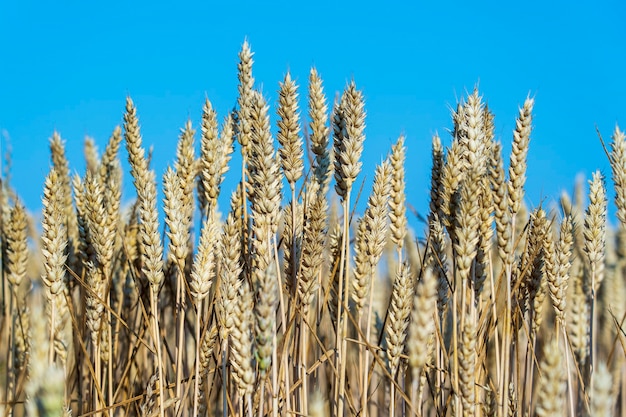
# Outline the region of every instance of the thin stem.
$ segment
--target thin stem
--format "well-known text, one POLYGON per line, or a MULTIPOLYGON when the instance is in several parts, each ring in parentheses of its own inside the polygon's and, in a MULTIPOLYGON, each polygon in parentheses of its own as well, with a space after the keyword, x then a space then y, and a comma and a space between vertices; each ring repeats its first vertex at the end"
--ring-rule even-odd
MULTIPOLYGON (((279 393, 278 372, 277 347, 277 343, 276 326, 274 321, 273 328, 273 346, 275 347, 272 351, 272 361, 274 365, 272 367, 272 416, 277 417, 278 415, 279 393)), ((287 404, 288 404, 289 392, 286 388, 285 395, 287 404)), ((290 407, 287 405, 287 409, 290 407)))
MULTIPOLYGON (((111 318, 110 297, 107 297, 107 304, 109 304, 109 308, 107 308, 107 312, 109 327, 109 331, 107 335, 107 343, 109 344, 109 348, 107 354, 108 358, 107 365, 107 374, 108 378, 107 387, 108 391, 109 407, 112 410, 114 403, 113 375, 113 356, 112 333, 111 335, 113 329, 109 326, 112 321, 111 318)), ((107 414, 111 416, 111 411, 108 411, 107 414)))
MULTIPOLYGON (((506 294, 506 309, 504 313, 504 322, 502 352, 502 360, 500 384, 500 415, 504 416, 507 412, 509 388, 510 368, 511 353, 512 347, 512 334, 511 321, 512 309, 511 290, 512 266, 508 254, 505 262, 506 294)), ((513 215, 511 221, 511 242, 515 242, 515 237, 516 215, 513 215)))
MULTIPOLYGON (((94 367, 94 371, 95 377, 93 382, 94 388, 92 391, 93 399, 93 411, 97 411, 100 407, 99 396, 100 391, 101 393, 101 366, 100 355, 99 342, 95 339, 93 345, 94 367)), ((96 416, 100 416, 101 414, 97 412, 96 416)))
MULTIPOLYGON (((228 336, 222 343, 222 361, 221 365, 222 373, 222 395, 223 407, 222 405, 223 413, 223 417, 228 417, 228 401, 227 382, 226 363, 228 348, 228 336)), ((249 415, 252 416, 251 412, 249 415)))
POLYGON ((176 413, 178 416, 181 409, 182 403, 183 354, 184 348, 185 309, 186 299, 185 293, 183 290, 183 266, 177 263, 176 267, 177 271, 176 278, 176 295, 177 299, 176 304, 178 328, 176 348, 176 396, 179 400, 177 402, 176 413))
POLYGON ((308 390, 307 353, 308 353, 307 348, 307 333, 308 329, 306 327, 304 322, 305 318, 301 315, 300 326, 300 368, 301 372, 300 377, 302 381, 301 392, 301 411, 304 415, 308 413, 308 390))
POLYGON ((260 390, 258 414, 258 417, 263 417, 264 415, 264 410, 265 390, 265 381, 263 378, 260 382, 260 390))
MULTIPOLYGON (((499 317, 497 315, 497 308, 495 296, 496 291, 495 291, 496 286, 494 280, 493 266, 491 254, 489 254, 489 272, 491 288, 494 290, 490 292, 490 296, 493 318, 499 317)), ((501 347, 499 341, 499 334, 498 327, 497 324, 494 328, 494 339, 495 355, 496 377, 498 380, 501 376, 501 370, 500 353, 501 347)), ((497 384, 499 382, 496 380, 497 384)))
MULTIPOLYGON (((568 397, 570 409, 570 415, 575 416, 574 397, 572 381, 572 377, 570 369, 570 351, 569 353, 566 331, 564 326, 560 325, 557 318, 557 327, 561 327, 563 334, 563 341, 565 349, 566 369, 567 373, 568 393, 568 397)), ((556 334, 557 340, 557 347, 558 345, 559 332, 557 328, 556 334)))
POLYGON ((349 258, 349 216, 350 189, 348 189, 343 204, 343 213, 344 217, 343 222, 342 253, 340 267, 340 288, 341 282, 345 281, 343 287, 343 305, 341 317, 342 321, 337 323, 338 329, 338 334, 337 340, 341 342, 341 348, 339 356, 344 355, 343 361, 338 359, 340 364, 339 371, 339 381, 337 393, 338 405, 337 417, 342 417, 346 403, 345 382, 346 377, 347 341, 347 329, 349 300, 350 278, 349 270, 346 265, 349 258), (345 278, 341 279, 345 272, 345 278), (341 332, 338 328, 341 324, 341 332))
POLYGON ((459 369, 458 346, 459 348, 458 339, 458 289, 456 283, 456 277, 454 277, 452 311, 453 318, 452 329, 452 340, 453 352, 452 371, 451 376, 452 384, 455 394, 454 398, 456 414, 458 417, 462 408, 459 402, 459 369))
MULTIPOLYGON (((15 341, 15 330, 17 318, 17 314, 14 310, 14 303, 17 298, 17 292, 14 286, 11 286, 12 290, 10 293, 10 306, 9 310, 11 313, 11 327, 9 335, 9 349, 7 349, 7 382, 5 392, 5 403, 11 407, 12 402, 15 397, 15 383, 16 379, 14 363, 15 353, 16 348, 15 341)), ((7 415, 12 415, 12 411, 7 409, 7 415)))
POLYGON ((157 304, 156 295, 157 289, 152 283, 150 290, 150 298, 153 322, 154 341, 153 341, 156 346, 158 366, 159 388, 159 401, 160 417, 164 417, 164 387, 165 383, 163 369, 162 352, 160 339, 157 304))
POLYGON ((200 351, 200 317, 202 309, 203 300, 201 298, 198 302, 196 318, 196 348, 195 369, 194 388, 193 413, 193 417, 197 417, 198 413, 198 406, 200 369, 199 365, 200 351))
POLYGON ((389 416, 391 417, 395 417, 395 386, 393 378, 393 374, 390 386, 390 397, 389 416))
POLYGON ((369 392, 368 370, 369 366, 369 349, 372 321, 373 304, 374 284, 374 277, 372 274, 369 281, 370 288, 369 289, 369 298, 368 311, 366 323, 364 344, 360 344, 360 350, 364 348, 364 358, 363 381, 362 410, 362 415, 367 417, 367 409, 366 405, 369 392))
POLYGON ((49 344, 48 359, 49 365, 53 365, 54 355, 54 332, 56 317, 56 311, 54 299, 55 295, 51 295, 50 302, 50 325, 49 344))

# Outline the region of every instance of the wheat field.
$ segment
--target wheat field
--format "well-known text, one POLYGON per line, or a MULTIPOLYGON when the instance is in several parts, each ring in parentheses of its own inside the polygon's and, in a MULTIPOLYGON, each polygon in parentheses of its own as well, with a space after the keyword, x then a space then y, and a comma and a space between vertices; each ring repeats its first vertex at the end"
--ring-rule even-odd
POLYGON ((45 179, 41 222, 37 225, 6 177, 2 177, 0 208, 2 279, 0 322, 0 408, 6 416, 426 416, 626 416, 626 275, 626 136, 617 126, 606 146, 613 188, 599 171, 561 197, 559 206, 526 207, 524 189, 531 142, 534 99, 529 97, 521 105, 512 136, 511 153, 506 158, 494 133, 494 117, 477 88, 456 104, 450 137, 432 137, 430 202, 427 217, 413 230, 405 192, 405 140, 401 135, 375 170, 371 190, 363 189, 361 152, 366 145, 364 96, 353 80, 333 104, 326 96, 320 74, 312 68, 306 88, 300 88, 288 73, 280 83, 275 116, 254 83, 252 50, 246 42, 239 53, 237 106, 230 114, 218 116, 207 98, 198 132, 189 121, 181 130, 174 164, 159 178, 151 166, 151 153, 141 135, 138 112, 131 98, 127 98, 122 127, 116 127, 101 155, 92 140, 85 143, 86 170, 72 175, 63 140, 56 132, 50 140, 51 167, 45 179), (136 195, 123 197, 120 151, 125 146, 136 195), (607 227, 608 195, 615 193, 617 228, 607 227), (226 174, 238 184, 235 190, 221 189, 226 174), (229 193, 230 205, 218 207, 218 196, 229 193), (241 154, 241 166, 231 162, 235 150, 241 154), (298 109, 300 95, 306 98, 306 110, 298 109))

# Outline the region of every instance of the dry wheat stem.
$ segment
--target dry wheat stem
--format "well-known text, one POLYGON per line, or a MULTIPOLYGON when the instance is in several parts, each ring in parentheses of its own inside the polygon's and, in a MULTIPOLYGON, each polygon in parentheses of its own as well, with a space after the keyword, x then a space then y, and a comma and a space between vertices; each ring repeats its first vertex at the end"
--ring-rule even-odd
POLYGON ((157 350, 157 363, 159 382, 159 403, 160 417, 164 417, 164 375, 159 332, 157 303, 156 299, 159 288, 164 278, 163 269, 163 248, 159 233, 158 218, 156 203, 156 180, 154 172, 148 170, 148 163, 142 143, 136 109, 131 99, 127 97, 126 106, 126 112, 124 116, 124 126, 126 146, 129 156, 129 160, 139 203, 140 231, 141 240, 143 244, 142 259, 142 271, 150 284, 150 304, 152 312, 152 333, 157 350))

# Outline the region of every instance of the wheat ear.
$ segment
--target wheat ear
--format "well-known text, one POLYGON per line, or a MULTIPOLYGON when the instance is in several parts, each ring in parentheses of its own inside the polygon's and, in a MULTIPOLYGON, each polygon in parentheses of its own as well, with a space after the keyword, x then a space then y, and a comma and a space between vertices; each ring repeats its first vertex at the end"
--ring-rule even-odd
POLYGON ((309 83, 309 106, 310 134, 309 139, 311 143, 311 149, 315 155, 314 173, 320 186, 320 192, 325 195, 328 189, 329 182, 332 174, 331 151, 329 148, 330 134, 330 130, 327 124, 328 120, 326 100, 322 84, 322 80, 315 68, 310 70, 309 83))
POLYGON ((67 354, 67 340, 65 340, 64 330, 68 313, 66 301, 67 288, 65 267, 67 242, 67 236, 62 217, 63 212, 61 182, 57 172, 53 167, 46 178, 44 188, 42 222, 42 253, 45 260, 42 280, 45 286, 45 293, 48 303, 48 314, 50 326, 50 340, 49 363, 52 364, 55 350, 62 362, 67 354))
POLYGON ((614 408, 614 400, 612 392, 613 388, 612 376, 610 371, 604 362, 600 362, 595 373, 591 395, 591 414, 595 417, 609 417, 615 415, 614 408))
POLYGON ((79 258, 77 254, 79 238, 79 233, 77 219, 72 202, 72 190, 69 163, 66 157, 65 148, 65 143, 57 132, 54 132, 50 142, 51 159, 54 167, 58 174, 60 182, 62 206, 62 220, 66 228, 66 232, 68 237, 68 258, 70 267, 75 269, 79 274, 78 267, 79 258))
POLYGON ((326 242, 326 235, 328 227, 327 209, 328 205, 325 195, 319 192, 319 185, 315 182, 309 182, 309 186, 307 190, 307 195, 305 213, 305 220, 302 246, 301 277, 299 281, 298 293, 302 304, 302 315, 306 317, 318 284, 317 278, 322 268, 323 262, 323 255, 326 242))
POLYGON ((532 111, 534 104, 534 100, 528 97, 523 106, 519 111, 519 116, 516 122, 516 128, 514 132, 512 151, 510 157, 508 190, 509 206, 513 217, 519 212, 523 197, 523 189, 526 179, 527 157, 530 139, 530 135, 532 126, 532 111))
POLYGON ((6 270, 6 278, 10 285, 11 290, 9 308, 11 312, 10 335, 11 345, 8 349, 7 372, 7 401, 13 401, 16 394, 16 388, 15 384, 19 371, 24 367, 25 359, 25 348, 28 343, 25 331, 28 327, 28 316, 24 314, 24 308, 19 308, 18 289, 26 274, 29 257, 27 230, 28 226, 25 208, 20 201, 16 201, 14 206, 10 210, 9 222, 5 223, 4 243, 7 247, 3 266, 6 270))
POLYGON ((99 169, 100 161, 99 151, 94 139, 90 136, 86 136, 84 140, 84 148, 83 146, 85 160, 86 164, 86 168, 87 172, 93 175, 97 173, 99 169))
MULTIPOLYGON (((251 336, 251 331, 253 319, 253 299, 252 293, 247 283, 244 282, 239 285, 238 295, 233 312, 233 323, 230 350, 231 358, 230 362, 234 372, 231 374, 236 384, 239 396, 246 399, 250 411, 252 410, 251 397, 254 388, 255 374, 253 366, 253 344, 251 336)), ((248 415, 253 415, 249 411, 248 415)))
POLYGON ((280 86, 278 108, 278 128, 277 139, 280 145, 279 150, 279 156, 283 172, 292 189, 295 187, 295 182, 299 180, 302 175, 303 167, 303 144, 300 135, 300 127, 297 100, 298 100, 297 87, 289 72, 288 72, 280 86))
POLYGON ((554 341, 545 345, 543 359, 540 365, 541 377, 537 389, 537 403, 535 411, 536 415, 540 417, 553 417, 562 416, 564 407, 565 386, 564 371, 562 363, 562 354, 559 345, 554 341))
POLYGON ((435 311, 437 303, 438 274, 433 273, 433 268, 430 267, 425 269, 421 278, 416 285, 412 306, 408 334, 407 349, 409 365, 412 373, 413 390, 412 398, 414 409, 418 409, 417 397, 418 385, 420 378, 420 374, 424 372, 424 368, 427 363, 429 354, 429 341, 434 335, 436 323, 436 316, 435 311))
POLYGON ((557 320, 561 326, 565 326, 566 301, 566 297, 571 264, 571 259, 573 243, 573 226, 571 216, 566 216, 561 222, 559 239, 556 245, 556 262, 555 273, 549 277, 549 288, 553 306, 555 310, 557 320))
POLYGON ((616 215, 620 222, 620 227, 626 227, 626 135, 616 126, 612 137, 610 159, 609 159, 612 171, 612 176, 616 193, 615 198, 615 205, 617 209, 616 215))
POLYGON ((220 192, 223 176, 228 169, 228 165, 233 151, 233 141, 234 137, 233 126, 233 120, 231 115, 227 116, 222 126, 222 132, 218 137, 217 118, 215 110, 213 109, 210 101, 206 99, 203 109, 201 126, 202 134, 201 138, 200 173, 200 181, 199 198, 206 202, 201 205, 203 215, 216 206, 218 196, 220 192))
POLYGON ((407 230, 405 183, 405 172, 404 167, 406 151, 404 144, 405 136, 400 136, 397 141, 392 147, 392 151, 389 158, 392 171, 389 205, 390 209, 389 214, 390 221, 391 241, 398 247, 398 259, 401 264, 402 260, 401 253, 407 230))
POLYGON ((136 109, 131 99, 127 97, 126 106, 126 112, 124 116, 124 125, 126 145, 129 156, 129 160, 139 201, 140 235, 143 243, 142 260, 142 271, 151 285, 150 298, 152 314, 152 332, 157 351, 159 386, 159 403, 160 417, 164 417, 164 388, 165 382, 158 321, 157 294, 164 279, 163 266, 163 247, 159 232, 159 225, 156 201, 156 180, 154 172, 149 170, 142 143, 136 109))
POLYGON ((201 325, 201 316, 203 312, 203 301, 208 295, 215 276, 215 261, 217 230, 217 225, 214 216, 211 212, 204 223, 202 228, 198 250, 193 263, 189 285, 190 291, 196 305, 196 350, 195 373, 194 402, 193 409, 197 414, 199 397, 200 377, 200 365, 201 345, 200 341, 201 325))
MULTIPOLYGON (((387 346, 387 356, 389 363, 389 367, 392 380, 391 387, 391 393, 390 416, 394 417, 395 411, 395 385, 394 381, 400 362, 400 357, 403 352, 405 347, 406 332, 409 324, 408 319, 411 312, 411 306, 413 299, 413 279, 411 275, 409 265, 403 264, 400 268, 393 285, 393 288, 388 313, 388 319, 385 331, 387 346)), ((363 394, 367 397, 367 389, 363 394)))
POLYGON ((5 227, 6 243, 7 244, 5 266, 8 272, 7 279, 14 289, 16 291, 25 276, 28 262, 27 229, 28 227, 27 216, 25 208, 21 202, 17 201, 10 211, 10 220, 5 227))
POLYGON ((429 219, 436 215, 442 220, 444 213, 443 207, 444 205, 442 189, 443 185, 442 181, 443 177, 444 157, 444 152, 441 140, 438 135, 434 134, 432 138, 431 153, 431 158, 432 162, 430 183, 431 181, 429 205, 429 219))

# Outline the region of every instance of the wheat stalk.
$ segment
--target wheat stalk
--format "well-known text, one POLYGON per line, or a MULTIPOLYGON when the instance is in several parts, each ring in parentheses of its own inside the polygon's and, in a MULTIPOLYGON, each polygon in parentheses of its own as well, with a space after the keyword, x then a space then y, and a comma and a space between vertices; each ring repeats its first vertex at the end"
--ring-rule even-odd
MULTIPOLYGON (((385 331, 387 346, 387 355, 391 377, 394 381, 400 362, 400 356, 404 350, 404 344, 409 323, 408 318, 411 312, 411 307, 413 299, 413 280, 411 276, 410 269, 407 264, 403 264, 400 268, 393 285, 392 294, 388 314, 388 319, 385 331)), ((395 384, 391 383, 391 393, 390 416, 394 416, 395 412, 395 384)))
POLYGON ((163 247, 159 233, 159 224, 156 203, 156 180, 154 172, 148 170, 148 164, 143 147, 135 107, 131 99, 127 97, 124 119, 125 140, 132 174, 139 201, 140 235, 143 243, 142 260, 142 270, 151 286, 150 297, 152 316, 152 332, 157 351, 159 386, 159 405, 160 417, 164 417, 164 376, 159 331, 157 301, 156 297, 164 277, 163 268, 163 247))
POLYGON ((584 251, 587 256, 590 279, 588 286, 588 295, 590 302, 590 310, 591 322, 589 331, 590 345, 591 347, 588 374, 591 379, 596 363, 596 358, 595 345, 597 324, 596 295, 599 288, 604 278, 604 259, 605 255, 607 206, 606 193, 604 186, 604 181, 601 173, 598 171, 593 174, 590 184, 589 199, 589 205, 585 214, 584 227, 584 251))
POLYGON ((42 222, 42 253, 45 259, 44 268, 45 272, 42 276, 42 280, 45 286, 45 293, 47 301, 48 315, 50 326, 50 349, 48 359, 50 366, 53 362, 54 352, 64 363, 67 353, 67 345, 68 341, 64 333, 68 314, 65 298, 67 291, 65 264, 67 257, 67 236, 62 217, 62 197, 61 182, 56 169, 52 168, 46 178, 44 188, 42 222))
POLYGON ((563 415, 565 388, 564 372, 562 364, 562 356, 561 351, 557 343, 553 341, 545 346, 543 359, 540 365, 541 376, 537 390, 537 403, 535 411, 536 415, 540 417, 555 417, 563 415))

